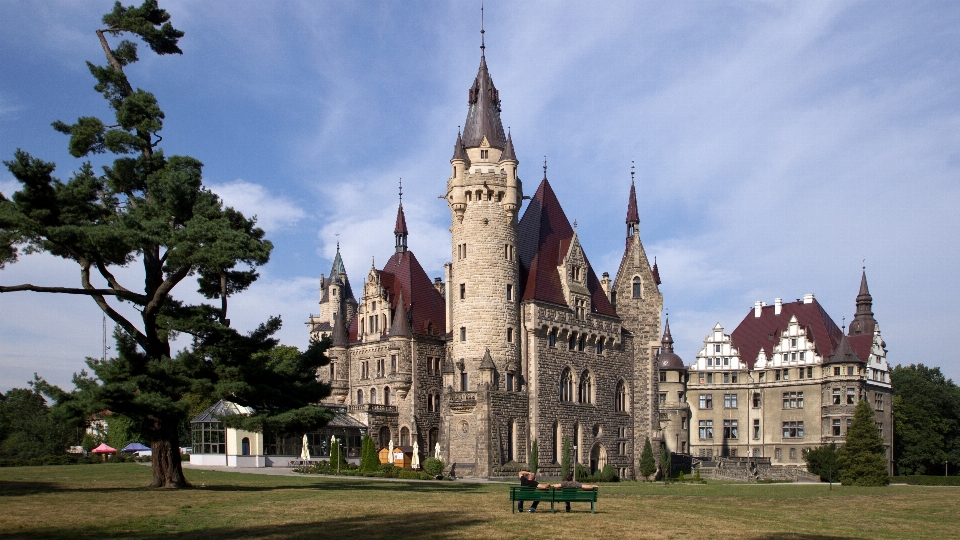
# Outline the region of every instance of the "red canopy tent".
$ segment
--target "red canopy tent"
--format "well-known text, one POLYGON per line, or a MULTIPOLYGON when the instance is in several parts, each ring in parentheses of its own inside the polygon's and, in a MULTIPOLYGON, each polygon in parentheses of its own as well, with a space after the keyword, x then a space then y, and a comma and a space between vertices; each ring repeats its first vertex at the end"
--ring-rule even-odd
POLYGON ((101 443, 101 444, 89 452, 96 454, 100 454, 115 453, 118 451, 117 450, 105 444, 106 443, 101 443))

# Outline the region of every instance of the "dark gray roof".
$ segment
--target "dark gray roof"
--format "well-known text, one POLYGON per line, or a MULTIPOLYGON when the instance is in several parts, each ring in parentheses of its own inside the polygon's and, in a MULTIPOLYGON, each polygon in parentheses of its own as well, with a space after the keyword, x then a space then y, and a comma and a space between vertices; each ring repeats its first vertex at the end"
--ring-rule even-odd
POLYGON ((515 152, 514 146, 512 142, 512 137, 510 133, 508 133, 507 138, 506 145, 504 150, 501 156, 500 161, 508 161, 506 160, 518 161, 515 152))
POLYGON ((209 408, 201 413, 191 421, 191 423, 204 422, 217 422, 221 418, 227 416, 240 414, 241 415, 248 415, 254 413, 254 409, 236 404, 232 402, 224 400, 220 400, 209 408))
POLYGON ((661 351, 658 357, 658 368, 664 370, 685 370, 686 368, 681 358, 674 353, 673 341, 669 326, 669 320, 666 320, 664 334, 662 340, 662 346, 661 351))
POLYGON ((832 355, 831 355, 823 361, 823 365, 843 363, 865 363, 865 361, 859 358, 853 349, 847 337, 848 336, 843 336, 832 355))
POLYGON ((490 146, 503 149, 506 142, 506 138, 500 117, 500 102, 498 92, 488 72, 485 59, 482 55, 479 70, 474 82, 469 91, 469 104, 468 113, 463 132, 463 144, 467 147, 479 147, 485 136, 490 146))
POLYGON ((332 410, 334 414, 333 419, 328 423, 326 427, 335 428, 357 428, 364 429, 368 427, 367 425, 352 417, 347 414, 341 409, 336 410, 332 410))

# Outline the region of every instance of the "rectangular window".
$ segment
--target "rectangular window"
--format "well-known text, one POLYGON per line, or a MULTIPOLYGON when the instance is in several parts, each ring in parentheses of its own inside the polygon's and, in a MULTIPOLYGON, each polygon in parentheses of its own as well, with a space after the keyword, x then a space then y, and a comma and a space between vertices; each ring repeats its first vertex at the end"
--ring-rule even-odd
POLYGON ((761 394, 758 392, 754 392, 753 395, 752 402, 753 408, 760 408, 761 404, 761 394))
POLYGON ((682 391, 678 391, 678 402, 682 403, 685 402, 685 393, 682 391))
POLYGON ((796 448, 791 448, 789 451, 789 455, 791 460, 796 460, 797 458, 797 453, 796 448))
POLYGON ((714 381, 713 373, 707 373, 707 383, 713 383, 714 381))
POLYGON ((507 328, 506 335, 506 340, 509 344, 513 342, 513 329, 511 328, 507 328))
POLYGON ((721 353, 721 347, 723 347, 719 344, 715 344, 714 349, 717 354, 721 353))
POLYGON ((855 404, 855 389, 853 388, 847 388, 846 391, 846 404, 851 405, 855 404))
POLYGON ((788 369, 784 369, 783 372, 783 380, 789 380, 789 374, 790 370, 788 369))
POLYGON ((699 439, 713 439, 713 420, 699 420, 699 439))
POLYGON ((878 412, 883 410, 883 396, 881 393, 877 392, 875 395, 875 408, 878 412))
POLYGON ((556 347, 556 343, 557 335, 556 330, 552 331, 548 334, 548 346, 552 348, 556 347))
POLYGON ((461 283, 460 286, 460 299, 463 300, 465 299, 465 283, 461 283))
POLYGON ((729 383, 730 381, 730 374, 727 372, 725 372, 721 375, 723 375, 723 383, 729 383))
POLYGON ((764 382, 765 378, 765 372, 760 372, 759 375, 759 382, 764 382))
POLYGON ((782 423, 783 431, 783 438, 803 438, 804 421, 789 421, 782 423))
POLYGON ((730 357, 724 357, 723 360, 723 365, 725 366, 729 366, 730 359, 728 358, 730 357))
POLYGON ((832 435, 838 437, 841 435, 841 422, 839 419, 835 419, 833 420, 832 421, 832 435))
POLYGON ((782 396, 783 396, 783 409, 792 409, 803 408, 803 392, 784 392, 782 396))
POLYGON ((513 300, 513 285, 511 284, 507 284, 506 287, 506 298, 509 302, 513 300))
POLYGON ((667 394, 665 393, 659 393, 659 404, 662 405, 666 404, 667 398, 667 394))
POLYGON ((660 371, 659 374, 659 382, 666 382, 666 372, 662 371, 660 371))
POLYGON ((753 439, 755 440, 759 440, 760 438, 760 420, 758 419, 754 419, 753 422, 753 439))
POLYGON ((777 448, 775 450, 775 459, 777 460, 781 460, 782 456, 782 452, 781 449, 777 448))
POLYGON ((461 391, 468 391, 469 387, 468 373, 464 371, 465 372, 461 372, 460 376, 461 382, 461 391))
POLYGON ((391 355, 391 372, 394 373, 397 371, 397 367, 398 361, 397 355, 391 355))
POLYGON ((847 375, 849 376, 853 376, 854 374, 854 367, 852 366, 848 366, 847 371, 847 375))
POLYGON ((840 405, 841 403, 841 390, 838 388, 834 388, 832 391, 832 403, 835 405, 840 405))
POLYGON ((833 371, 833 375, 835 376, 839 376, 840 374, 840 367, 834 367, 833 371))
POLYGON ((804 361, 805 359, 805 352, 801 352, 800 351, 799 356, 800 361, 804 361))
POLYGON ((807 367, 807 378, 813 378, 813 367, 807 367))
POLYGON ((684 415, 682 418, 681 416, 681 430, 686 430, 687 428, 687 419, 684 415))
POLYGON ((876 424, 878 431, 878 433, 881 439, 883 438, 883 424, 878 422, 876 424))
POLYGON ((506 378, 506 391, 511 392, 514 390, 514 375, 511 373, 507 373, 506 378))
POLYGON ((798 378, 800 379, 804 379, 805 371, 805 369, 804 368, 800 368, 798 371, 798 378))
POLYGON ((797 339, 795 338, 791 338, 791 346, 792 348, 796 348, 797 346, 797 339))
POLYGON ((777 381, 781 380, 782 372, 782 371, 778 369, 778 370, 775 371, 775 380, 777 381))
POLYGON ((735 371, 734 373, 731 373, 731 382, 735 384, 738 383, 738 375, 735 371))
POLYGON ((738 430, 738 420, 732 419, 723 421, 724 429, 724 439, 739 439, 738 430))
POLYGON ((738 408, 738 399, 737 394, 724 394, 724 408, 729 408, 734 409, 738 408))
POLYGON ((713 409, 712 400, 712 394, 699 394, 699 403, 700 409, 713 409))
POLYGON ((466 329, 465 327, 461 327, 460 330, 460 341, 466 341, 466 329))
POLYGON ((709 357, 706 360, 706 365, 712 367, 713 361, 713 359, 709 357))

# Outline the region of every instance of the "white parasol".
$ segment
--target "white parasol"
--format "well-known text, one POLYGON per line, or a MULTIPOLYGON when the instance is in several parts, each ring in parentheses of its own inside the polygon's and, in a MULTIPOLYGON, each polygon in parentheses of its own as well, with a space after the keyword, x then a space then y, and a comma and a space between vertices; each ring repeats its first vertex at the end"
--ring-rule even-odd
POLYGON ((437 442, 435 446, 435 452, 434 456, 436 460, 441 460, 441 451, 439 442, 437 442))
POLYGON ((417 441, 414 441, 413 448, 413 453, 411 466, 413 470, 419 469, 420 465, 418 443, 417 441))
POLYGON ((388 462, 390 463, 394 463, 394 444, 392 439, 390 439, 388 447, 389 447, 389 451, 388 462))
POLYGON ((302 444, 301 459, 307 461, 311 459, 310 453, 308 445, 308 439, 307 434, 304 434, 302 444))

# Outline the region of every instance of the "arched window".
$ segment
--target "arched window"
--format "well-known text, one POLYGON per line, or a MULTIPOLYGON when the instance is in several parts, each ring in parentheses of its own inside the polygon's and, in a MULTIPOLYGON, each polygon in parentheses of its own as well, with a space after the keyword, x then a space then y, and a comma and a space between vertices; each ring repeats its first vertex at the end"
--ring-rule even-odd
POLYGON ((615 398, 615 412, 627 412, 627 404, 626 385, 622 380, 617 383, 615 398))
POLYGON ((375 388, 370 389, 370 404, 377 404, 377 392, 375 388))
POLYGON ((382 448, 387 447, 391 438, 391 432, 389 427, 384 426, 379 429, 379 447, 382 448))
POLYGON ((592 447, 590 455, 590 468, 592 474, 602 470, 607 464, 607 455, 605 447, 599 442, 592 447))
POLYGON ((385 387, 383 393, 383 399, 384 403, 383 404, 388 406, 391 405, 391 392, 389 387, 385 387))
POLYGON ((561 372, 559 393, 560 395, 560 401, 565 402, 569 402, 573 400, 573 378, 568 367, 561 372))
POLYGON ((640 277, 634 277, 632 283, 632 294, 633 298, 642 298, 642 283, 640 277))
POLYGON ((364 402, 363 390, 358 388, 357 393, 357 404, 361 406, 364 402))
POLYGON ((439 441, 439 432, 438 428, 431 428, 428 433, 428 446, 430 452, 435 452, 436 445, 439 441))
POLYGON ((576 334, 571 332, 569 336, 568 349, 571 351, 576 350, 577 338, 576 334))
POLYGON ((439 412, 440 410, 440 396, 441 395, 437 394, 433 396, 434 402, 434 411, 439 412))
POLYGON ((602 355, 603 353, 604 343, 604 339, 603 337, 599 337, 596 341, 596 354, 598 355, 602 355))
POLYGON ((557 335, 557 331, 558 330, 554 329, 548 333, 548 346, 551 347, 556 347, 557 335))
POLYGON ((585 371, 581 374, 578 395, 578 402, 585 404, 589 404, 593 403, 593 386, 592 377, 589 371, 585 371))
POLYGON ((248 437, 244 437, 241 442, 241 455, 246 456, 250 455, 250 441, 248 437))
POLYGON ((559 422, 554 422, 553 429, 553 454, 554 463, 561 463, 561 457, 563 441, 562 434, 562 428, 559 422))
POLYGON ((581 335, 578 341, 578 351, 582 352, 585 350, 586 338, 584 335, 581 335))
POLYGON ((402 427, 400 431, 400 446, 411 446, 410 437, 410 430, 406 427, 402 427))

